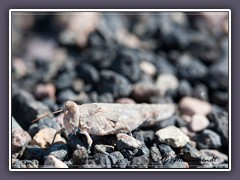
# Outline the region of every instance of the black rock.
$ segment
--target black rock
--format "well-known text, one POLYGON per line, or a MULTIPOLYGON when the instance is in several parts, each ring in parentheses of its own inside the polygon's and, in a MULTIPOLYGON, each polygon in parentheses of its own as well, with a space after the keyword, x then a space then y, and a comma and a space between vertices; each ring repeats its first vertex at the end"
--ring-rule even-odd
POLYGON ((45 149, 43 149, 36 145, 28 145, 28 147, 27 145, 23 154, 23 157, 26 159, 31 160, 35 159, 39 161, 40 164, 42 164, 44 160, 43 158, 45 153, 45 149))
POLYGON ((101 95, 98 97, 98 102, 105 103, 113 103, 114 101, 113 95, 110 93, 105 93, 101 95))
POLYGON ((198 99, 205 100, 203 101, 208 101, 209 97, 208 96, 208 88, 203 84, 199 84, 195 86, 193 90, 193 97, 197 98, 198 99))
POLYGON ((94 155, 93 158, 94 161, 96 165, 99 165, 103 168, 111 168, 111 162, 109 158, 107 157, 109 156, 101 153, 98 153, 94 155))
POLYGON ((57 158, 62 161, 66 159, 69 155, 70 149, 67 144, 54 144, 45 152, 44 156, 51 155, 55 156, 57 158))
POLYGON ((150 168, 162 168, 163 165, 161 160, 162 158, 161 154, 158 148, 154 146, 152 146, 150 151, 150 155, 149 160, 150 158, 149 167, 150 168))
POLYGON ((73 92, 74 91, 70 89, 66 89, 62 91, 61 90, 57 97, 58 102, 61 104, 65 103, 66 101, 73 100, 76 96, 77 95, 73 92))
POLYGON ((227 112, 216 106, 213 106, 212 111, 208 116, 209 120, 215 124, 215 128, 216 132, 218 132, 221 137, 222 141, 223 144, 228 147, 228 132, 229 134, 228 127, 228 112, 227 112))
POLYGON ((178 93, 179 99, 180 99, 185 96, 192 96, 192 91, 193 91, 191 86, 189 82, 186 80, 181 80, 178 87, 178 93))
POLYGON ((40 129, 38 125, 38 123, 33 123, 33 124, 29 126, 28 130, 28 134, 29 133, 31 137, 35 137, 34 136, 40 129))
POLYGON ((135 82, 139 80, 141 76, 141 72, 139 64, 140 64, 139 59, 136 52, 132 50, 125 50, 125 49, 119 51, 115 60, 112 65, 112 70, 122 75, 127 78, 130 82, 135 82))
POLYGON ((154 131, 152 130, 143 130, 145 131, 139 130, 141 131, 135 131, 133 132, 133 136, 138 140, 143 142, 147 145, 145 146, 149 146, 147 147, 151 146, 153 144, 154 136, 154 131))
POLYGON ((148 146, 143 146, 139 148, 137 153, 136 156, 143 156, 141 155, 149 156, 150 152, 148 148, 146 147, 148 146))
POLYGON ((72 157, 73 165, 82 165, 87 163, 88 155, 87 149, 84 147, 82 146, 80 147, 74 151, 72 157))
POLYGON ((215 91, 213 92, 212 93, 211 100, 213 103, 218 105, 221 106, 228 108, 228 103, 229 105, 228 99, 229 101, 229 96, 227 91, 215 91))
POLYGON ((53 118, 49 118, 47 117, 43 119, 42 119, 39 121, 38 122, 39 131, 41 129, 48 128, 46 127, 51 128, 58 130, 62 129, 61 128, 61 127, 57 121, 56 122, 53 118))
POLYGON ((82 136, 84 135, 75 134, 77 135, 73 134, 69 134, 68 136, 68 140, 67 143, 69 146, 73 151, 79 147, 84 146, 86 149, 88 145, 85 143, 84 138, 86 139, 87 138, 82 136))
POLYGON ((218 61, 211 66, 209 70, 209 86, 213 89, 220 89, 227 90, 228 88, 229 83, 228 76, 228 59, 224 60, 218 61))
POLYGON ((170 157, 175 157, 176 155, 174 151, 173 151, 171 147, 165 144, 160 144, 158 147, 160 151, 163 158, 170 157))
POLYGON ((129 160, 130 160, 137 154, 138 150, 137 149, 133 150, 123 149, 120 151, 125 158, 129 160))
POLYGON ((160 129, 170 126, 174 126, 176 122, 177 118, 176 116, 171 116, 170 118, 163 120, 158 123, 155 128, 160 129))
POLYGON ((221 138, 218 134, 213 131, 209 129, 205 129, 196 137, 197 139, 197 145, 199 149, 217 149, 221 148, 222 145, 221 138))
POLYGON ((37 168, 39 167, 39 163, 38 160, 34 159, 32 160, 17 160, 12 164, 12 168, 16 169, 19 168, 37 168))
POLYGON ((131 86, 127 79, 122 76, 119 74, 109 70, 104 70, 100 72, 100 78, 98 86, 98 90, 100 94, 100 95, 107 92, 113 94, 114 98, 123 97, 128 97, 131 91, 131 86))
POLYGON ((128 160, 124 158, 124 156, 120 153, 122 152, 116 151, 111 153, 110 152, 109 156, 108 156, 111 162, 113 168, 126 168, 128 164, 128 160))
POLYGON ((148 156, 142 155, 144 156, 141 156, 133 157, 129 166, 131 168, 148 168, 149 160, 148 156))
POLYGON ((166 59, 166 57, 162 54, 159 55, 155 57, 156 59, 154 63, 155 66, 157 71, 157 74, 163 74, 161 73, 168 74, 176 74, 175 69, 174 67, 168 59, 166 59))
POLYGON ((46 107, 47 105, 49 109, 53 112, 59 110, 59 109, 58 105, 51 99, 49 98, 45 98, 40 102, 43 102, 44 105, 45 103, 46 107))
POLYGON ((99 75, 97 69, 93 66, 91 64, 85 63, 83 64, 79 64, 76 69, 76 70, 78 77, 82 79, 87 84, 93 84, 93 85, 97 83, 99 79, 99 75))
POLYGON ((72 87, 72 83, 74 78, 73 78, 72 74, 64 72, 64 73, 59 74, 57 77, 56 82, 55 80, 55 85, 57 89, 58 90, 62 90, 67 89, 72 87))
POLYGON ((33 120, 37 118, 37 116, 41 115, 44 113, 50 112, 49 108, 42 103, 34 100, 33 96, 29 93, 28 92, 23 90, 19 90, 16 94, 13 95, 12 100, 12 113, 14 117, 22 128, 25 130, 27 130, 30 125, 31 125, 33 120))
POLYGON ((193 167, 193 168, 202 164, 202 163, 199 158, 200 158, 201 155, 200 154, 198 150, 191 145, 192 144, 187 143, 183 148, 183 152, 182 159, 187 162, 190 166, 190 168, 193 167))
POLYGON ((185 54, 180 58, 177 66, 178 74, 180 77, 188 80, 192 82, 196 81, 197 80, 203 80, 206 78, 207 74, 207 67, 200 61, 196 58, 187 54, 185 54))

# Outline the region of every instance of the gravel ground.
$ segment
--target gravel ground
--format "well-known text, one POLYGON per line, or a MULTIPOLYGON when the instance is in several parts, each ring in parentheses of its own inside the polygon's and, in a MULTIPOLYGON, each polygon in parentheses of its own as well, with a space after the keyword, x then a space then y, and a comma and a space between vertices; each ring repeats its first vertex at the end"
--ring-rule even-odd
POLYGON ((55 14, 30 14, 12 16, 12 117, 11 121, 12 129, 11 146, 12 156, 12 168, 158 168, 228 168, 229 163, 228 118, 228 18, 226 13, 200 13, 190 14, 177 12, 173 13, 109 13, 91 12, 93 13, 55 14), (31 121, 47 112, 52 112, 63 108, 66 101, 73 101, 80 105, 94 102, 132 104, 146 103, 151 104, 162 104, 171 103, 176 106, 175 112, 163 120, 148 126, 141 125, 130 133, 122 133, 103 136, 92 135, 93 143, 89 152, 86 137, 80 133, 70 134, 66 132, 57 135, 54 144, 52 141, 55 133, 63 127, 63 113, 49 116, 34 123, 31 121))

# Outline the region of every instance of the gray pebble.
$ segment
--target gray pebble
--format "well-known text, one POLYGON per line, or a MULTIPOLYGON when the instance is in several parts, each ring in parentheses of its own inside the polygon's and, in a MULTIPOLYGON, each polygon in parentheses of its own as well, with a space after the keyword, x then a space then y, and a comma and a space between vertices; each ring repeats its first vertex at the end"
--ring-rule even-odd
POLYGON ((52 155, 56 157, 58 159, 63 161, 64 160, 68 157, 70 149, 69 151, 69 148, 67 144, 54 144, 45 152, 44 156, 52 155))
POLYGON ((146 156, 145 155, 141 156, 133 157, 129 166, 131 168, 148 168, 149 160, 150 159, 146 156))
POLYGON ((73 164, 74 165, 82 165, 86 163, 88 158, 88 153, 86 148, 81 146, 82 147, 80 147, 74 151, 72 156, 73 164))
POLYGON ((38 168, 39 166, 39 162, 35 159, 31 160, 17 160, 12 164, 12 168, 16 169, 19 168, 38 168))
POLYGON ((209 129, 206 129, 202 131, 197 137, 197 145, 199 149, 218 149, 222 146, 221 139, 219 135, 213 131, 209 129))

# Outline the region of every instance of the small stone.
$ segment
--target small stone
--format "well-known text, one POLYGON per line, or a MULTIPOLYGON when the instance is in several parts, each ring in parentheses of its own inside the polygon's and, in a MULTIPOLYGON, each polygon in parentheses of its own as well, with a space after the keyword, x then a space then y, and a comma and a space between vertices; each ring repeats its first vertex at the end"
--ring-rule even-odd
POLYGON ((38 124, 39 123, 33 123, 33 124, 29 126, 28 130, 28 134, 29 133, 31 137, 35 137, 33 136, 40 130, 38 124))
POLYGON ((213 131, 209 129, 206 129, 202 131, 197 137, 197 145, 199 149, 218 149, 222 146, 221 139, 219 135, 213 131))
POLYGON ((29 133, 21 129, 15 129, 17 130, 13 131, 12 135, 12 139, 11 143, 12 147, 12 151, 13 153, 21 151, 25 146, 31 142, 31 136, 28 134, 29 133))
POLYGON ((59 110, 59 106, 57 105, 55 101, 49 98, 44 98, 41 102, 45 105, 53 112, 59 110))
POLYGON ((178 128, 174 126, 171 126, 164 128, 157 131, 156 134, 160 142, 163 143, 167 144, 173 147, 180 148, 178 147, 183 147, 187 142, 191 142, 190 141, 189 137, 185 134, 178 128))
POLYGON ((60 124, 56 121, 55 122, 54 118, 45 118, 40 120, 39 119, 38 124, 39 130, 46 128, 52 128, 56 130, 60 130, 61 128, 60 124))
MULTIPOLYGON (((33 137, 31 144, 33 145, 37 145, 41 147, 42 148, 48 148, 51 144, 53 140, 54 136, 55 135, 57 131, 55 129, 51 128, 45 128, 41 130, 33 137)), ((66 143, 66 140, 63 138, 58 134, 56 137, 54 142, 66 143)))
POLYGON ((183 97, 179 103, 180 110, 181 110, 183 114, 187 114, 187 115, 191 116, 195 114, 199 114, 206 115, 211 112, 212 106, 208 102, 200 100, 195 98, 189 97, 183 97))
POLYGON ((84 90, 84 81, 80 79, 75 79, 73 82, 73 90, 78 93, 79 93, 84 90))
POLYGON ((131 96, 135 101, 140 102, 149 102, 151 97, 157 96, 159 95, 159 91, 155 85, 150 83, 138 83, 134 85, 132 91, 131 96))
POLYGON ((140 69, 146 74, 153 77, 156 73, 156 68, 152 63, 145 61, 144 61, 140 63, 140 69))
POLYGON ((53 100, 54 100, 57 98, 55 97, 56 89, 54 85, 50 83, 46 83, 48 84, 38 84, 35 89, 35 96, 37 99, 41 99, 40 100, 45 98, 48 97, 53 100))
POLYGON ((58 74, 56 81, 55 79, 55 87, 58 88, 56 89, 60 91, 71 88, 72 87, 72 83, 74 78, 72 74, 67 72, 62 72, 64 73, 58 74))
POLYGON ((43 149, 36 145, 30 145, 26 146, 23 156, 25 159, 29 159, 31 160, 35 159, 39 161, 41 165, 42 161, 43 163, 43 158, 45 153, 45 149, 43 149))
POLYGON ((195 86, 193 90, 193 97, 197 98, 198 99, 205 100, 203 101, 208 101, 209 97, 208 96, 208 89, 206 85, 202 84, 199 84, 195 86))
POLYGON ((114 147, 110 145, 107 145, 99 144, 94 146, 94 151, 95 153, 99 153, 108 154, 114 151, 114 147))
POLYGON ((200 131, 208 127, 209 123, 209 121, 206 117, 206 116, 199 114, 194 114, 192 117, 192 119, 189 125, 190 130, 196 132, 200 131))
POLYGON ((187 143, 183 148, 183 154, 182 159, 187 162, 190 166, 191 167, 195 167, 202 164, 202 163, 199 158, 200 158, 201 154, 200 153, 197 149, 192 146, 190 145, 192 144, 187 143))
POLYGON ((144 130, 146 131, 141 130, 139 131, 137 131, 133 132, 133 136, 138 140, 145 143, 147 146, 151 146, 153 144, 154 136, 154 131, 152 130, 144 130))
POLYGON ((66 101, 73 100, 75 99, 77 95, 70 89, 66 89, 61 91, 60 92, 57 97, 58 100, 60 104, 62 104, 66 102, 66 101))
POLYGON ((96 68, 90 64, 86 63, 82 64, 81 63, 78 67, 77 65, 77 70, 76 70, 78 74, 78 77, 82 79, 87 84, 96 84, 98 82, 99 78, 99 74, 96 68))
POLYGON ((179 58, 177 67, 178 73, 181 78, 186 79, 190 81, 202 80, 206 78, 207 74, 207 68, 200 60, 195 57, 194 57, 189 54, 184 54, 179 58))
POLYGON ((150 167, 155 168, 161 168, 163 165, 161 160, 162 158, 161 154, 158 148, 153 146, 152 148, 151 146, 150 154, 150 158, 149 156, 150 160, 149 167, 152 168, 150 167))
POLYGON ((110 152, 109 156, 108 156, 111 162, 113 168, 126 168, 126 167, 128 164, 127 158, 126 160, 123 155, 120 153, 122 152, 116 151, 111 153, 110 152))
POLYGON ((60 160, 56 158, 56 157, 52 155, 48 155, 45 160, 44 163, 43 169, 44 168, 68 168, 68 166, 60 160))
POLYGON ((137 154, 138 150, 136 149, 132 150, 126 149, 122 149, 121 152, 124 157, 129 160, 130 160, 137 154))
POLYGON ((98 90, 99 94, 102 94, 107 92, 112 94, 115 97, 113 98, 126 97, 130 94, 131 90, 131 85, 127 79, 121 75, 115 72, 108 70, 104 70, 100 72, 100 78, 98 84, 98 90))
POLYGON ((228 91, 216 91, 212 93, 211 101, 214 103, 220 105, 218 106, 223 106, 228 107, 228 102, 229 96, 228 91))
POLYGON ((72 161, 73 159, 73 164, 76 165, 82 165, 86 163, 87 162, 88 154, 87 149, 85 147, 81 146, 73 152, 72 161))
POLYGON ((52 155, 56 157, 57 159, 62 160, 62 161, 66 159, 70 150, 69 149, 68 145, 64 144, 54 144, 46 151, 44 156, 52 155))
POLYGON ((12 122, 11 120, 12 124, 12 128, 10 129, 12 129, 12 133, 16 130, 18 129, 23 130, 21 126, 19 124, 15 119, 16 118, 12 117, 12 122))
POLYGON ((133 157, 133 158, 129 166, 131 167, 129 168, 148 168, 149 160, 149 158, 148 157, 143 155, 144 156, 133 157))
POLYGON ((143 145, 144 144, 140 141, 136 139, 135 138, 128 135, 124 133, 120 133, 118 134, 117 135, 117 148, 118 150, 127 149, 131 150, 136 149, 137 149, 143 145))
POLYGON ((93 158, 96 165, 99 165, 103 168, 111 168, 111 162, 109 158, 107 157, 109 156, 101 153, 98 153, 94 155, 93 158))
POLYGON ((13 71, 12 74, 14 78, 18 79, 24 77, 26 74, 27 76, 28 70, 26 64, 24 60, 19 58, 13 58, 12 63, 12 67, 13 71))
POLYGON ((183 161, 182 159, 178 158, 170 158, 168 159, 164 159, 163 162, 163 167, 166 168, 189 168, 189 167, 188 163, 183 161))
POLYGON ((175 69, 174 67, 166 57, 162 54, 160 56, 159 54, 156 58, 155 62, 154 62, 157 72, 157 74, 163 74, 161 73, 168 74, 175 74, 175 69))
POLYGON ((19 90, 16 94, 13 95, 12 102, 13 108, 12 106, 13 116, 17 121, 21 127, 25 130, 27 130, 30 125, 31 125, 33 120, 36 118, 37 118, 43 114, 47 113, 51 113, 50 112, 49 108, 42 103, 38 101, 35 101, 34 97, 28 92, 23 90, 19 90))
POLYGON ((136 156, 143 156, 141 155, 149 156, 150 152, 148 148, 146 147, 148 146, 143 146, 139 148, 137 153, 136 156))
POLYGON ((17 160, 12 164, 12 168, 16 168, 14 169, 21 168, 37 168, 39 167, 39 163, 38 161, 34 159, 35 160, 17 160))
POLYGON ((129 98, 120 98, 116 100, 116 103, 127 104, 136 104, 136 103, 133 99, 129 98))
POLYGON ((216 106, 213 106, 211 113, 208 116, 208 117, 210 120, 210 121, 214 122, 215 125, 214 129, 215 127, 216 132, 218 132, 221 137, 223 144, 228 147, 228 129, 228 112, 227 112, 216 106))
POLYGON ((122 75, 127 78, 130 82, 135 82, 139 80, 141 76, 140 64, 139 59, 135 51, 133 50, 123 49, 121 49, 116 52, 118 52, 115 61, 113 61, 112 68, 114 71, 122 75))
POLYGON ((225 162, 228 162, 228 157, 227 155, 222 153, 217 150, 216 150, 203 149, 199 151, 202 157, 201 161, 205 164, 206 163, 211 163, 213 165, 218 165, 225 162))
POLYGON ((159 89, 161 97, 162 96, 164 96, 167 91, 170 90, 176 90, 178 88, 178 84, 179 84, 178 80, 174 75, 168 74, 160 74, 157 79, 156 84, 157 88, 159 89))
POLYGON ((181 80, 179 83, 178 90, 178 94, 179 98, 185 97, 186 96, 190 96, 192 95, 192 91, 193 91, 190 83, 186 80, 181 80))
POLYGON ((160 144, 158 147, 161 153, 161 156, 164 158, 171 157, 175 157, 176 155, 174 151, 173 151, 171 147, 166 144, 160 144))

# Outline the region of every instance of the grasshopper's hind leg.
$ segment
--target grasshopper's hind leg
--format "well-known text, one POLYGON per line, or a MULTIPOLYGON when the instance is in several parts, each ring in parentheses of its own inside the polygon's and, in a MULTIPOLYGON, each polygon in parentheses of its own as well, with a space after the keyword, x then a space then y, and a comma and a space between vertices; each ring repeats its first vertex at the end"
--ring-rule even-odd
POLYGON ((86 139, 87 138, 88 147, 88 151, 89 153, 93 142, 93 141, 91 137, 87 131, 81 131, 80 133, 84 135, 85 135, 86 139))

